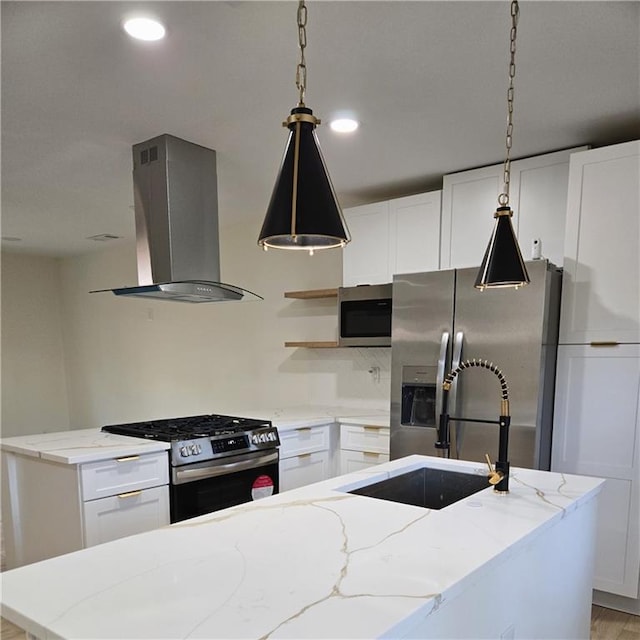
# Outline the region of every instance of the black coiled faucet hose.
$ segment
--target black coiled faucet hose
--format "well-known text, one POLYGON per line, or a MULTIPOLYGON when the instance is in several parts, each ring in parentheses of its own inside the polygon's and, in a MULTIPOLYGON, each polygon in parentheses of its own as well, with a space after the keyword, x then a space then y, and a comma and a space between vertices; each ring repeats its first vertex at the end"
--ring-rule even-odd
POLYGON ((447 391, 449 390, 453 381, 459 373, 465 369, 475 367, 481 367, 487 369, 493 373, 498 377, 501 387, 502 400, 508 401, 508 384, 501 370, 492 363, 487 360, 479 360, 474 358, 473 360, 467 360, 462 362, 446 376, 442 387, 447 391))

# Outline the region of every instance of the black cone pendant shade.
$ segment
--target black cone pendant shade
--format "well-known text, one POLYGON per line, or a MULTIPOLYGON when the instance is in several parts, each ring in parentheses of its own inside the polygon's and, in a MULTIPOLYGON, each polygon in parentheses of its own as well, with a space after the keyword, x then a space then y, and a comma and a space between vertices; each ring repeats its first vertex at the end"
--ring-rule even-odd
POLYGON ((313 115, 312 110, 304 106, 299 106, 293 109, 285 124, 290 131, 283 158, 258 241, 260 246, 285 249, 312 250, 344 246, 350 239, 340 206, 335 195, 320 149, 314 129, 319 122, 313 115))
POLYGON ((478 289, 508 287, 518 287, 528 284, 530 280, 517 242, 511 221, 512 212, 509 206, 498 207, 494 215, 496 222, 474 286, 478 289))

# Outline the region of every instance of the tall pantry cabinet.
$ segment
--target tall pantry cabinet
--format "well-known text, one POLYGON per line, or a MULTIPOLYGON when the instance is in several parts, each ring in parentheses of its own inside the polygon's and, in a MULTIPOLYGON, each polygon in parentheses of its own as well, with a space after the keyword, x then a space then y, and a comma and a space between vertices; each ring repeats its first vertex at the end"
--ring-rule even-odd
POLYGON ((624 606, 640 614, 639 584, 640 578, 640 417, 640 140, 572 154, 570 162, 565 239, 563 295, 558 354, 552 464, 553 471, 599 476, 607 479, 599 503, 597 552, 594 585, 596 602, 613 606, 607 598, 623 595, 624 606))

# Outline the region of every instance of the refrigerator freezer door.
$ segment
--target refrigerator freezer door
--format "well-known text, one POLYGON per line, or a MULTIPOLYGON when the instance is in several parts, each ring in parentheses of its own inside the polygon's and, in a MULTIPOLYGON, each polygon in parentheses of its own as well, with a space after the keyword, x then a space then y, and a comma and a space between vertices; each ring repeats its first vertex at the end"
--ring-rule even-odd
MULTIPOLYGON (((531 261, 526 264, 532 283, 520 289, 498 289, 479 291, 473 285, 478 269, 459 269, 456 279, 455 332, 463 333, 462 360, 478 359, 493 362, 503 373, 508 383, 511 417, 509 455, 512 466, 549 469, 551 421, 558 314, 560 274, 554 267, 548 267, 547 261, 531 261)), ((451 416, 478 419, 497 420, 500 414, 500 388, 497 377, 484 368, 470 368, 458 375, 457 402, 449 411, 451 416)), ((498 425, 462 423, 457 430, 460 459, 483 462, 485 453, 495 456, 498 449, 498 425)))
POLYGON ((451 349, 455 270, 415 274, 395 275, 393 283, 392 349, 391 395, 391 425, 390 458, 394 459, 413 454, 436 455, 435 443, 438 408, 441 396, 438 382, 449 366, 451 349), (403 419, 402 403, 403 395, 405 400, 405 410, 403 419))

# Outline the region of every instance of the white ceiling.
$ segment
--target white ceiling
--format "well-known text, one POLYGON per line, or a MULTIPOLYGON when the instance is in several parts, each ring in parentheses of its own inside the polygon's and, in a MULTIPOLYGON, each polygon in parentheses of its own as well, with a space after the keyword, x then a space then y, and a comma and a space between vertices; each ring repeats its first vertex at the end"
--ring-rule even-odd
MULTIPOLYGON (((21 242, 2 241, 2 248, 62 256, 90 251, 105 246, 85 238, 105 233, 134 238, 130 146, 165 132, 217 150, 221 225, 255 216, 257 237, 287 137, 281 123, 298 99, 294 82, 297 52, 296 2, 9 2, 2 0, 2 236, 23 238, 21 242), (121 18, 137 9, 155 15, 168 26, 167 39, 156 43, 133 42, 120 28, 121 18)), ((357 135, 341 137, 320 125, 318 133, 328 167, 343 207, 441 187, 442 174, 503 161, 510 19, 508 2, 308 1, 307 103, 324 122, 343 109, 353 109, 362 125, 357 135)), ((522 1, 518 34, 513 157, 522 157, 584 144, 598 146, 640 137, 640 3, 634 2, 522 1)))

